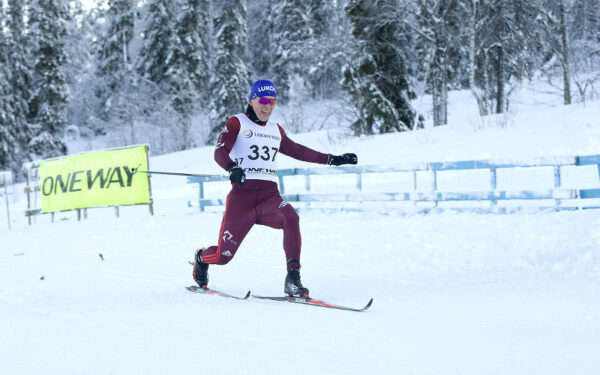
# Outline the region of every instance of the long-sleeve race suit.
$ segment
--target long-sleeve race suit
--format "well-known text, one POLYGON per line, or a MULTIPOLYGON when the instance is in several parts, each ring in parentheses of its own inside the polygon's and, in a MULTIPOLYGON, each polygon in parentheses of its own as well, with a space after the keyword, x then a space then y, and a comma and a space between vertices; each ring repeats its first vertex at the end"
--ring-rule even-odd
POLYGON ((228 119, 218 139, 214 155, 215 161, 225 169, 234 161, 244 169, 247 179, 243 185, 233 184, 232 189, 227 197, 225 212, 219 233, 218 246, 210 246, 202 254, 202 261, 209 264, 226 264, 231 260, 245 237, 254 224, 264 225, 277 229, 283 229, 283 245, 286 256, 288 270, 300 268, 301 238, 298 215, 290 204, 282 199, 279 193, 276 176, 276 163, 278 154, 283 154, 302 161, 323 164, 327 164, 328 156, 292 141, 278 124, 270 121, 263 125, 255 123, 242 113, 228 119))

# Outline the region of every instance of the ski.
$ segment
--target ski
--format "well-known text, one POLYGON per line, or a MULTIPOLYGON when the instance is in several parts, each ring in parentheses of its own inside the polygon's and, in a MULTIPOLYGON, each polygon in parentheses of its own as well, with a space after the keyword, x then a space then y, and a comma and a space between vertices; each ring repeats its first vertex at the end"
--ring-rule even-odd
POLYGON ((338 305, 315 299, 310 297, 272 296, 267 296, 251 295, 250 290, 242 297, 236 296, 212 289, 208 288, 202 288, 198 286, 190 286, 185 288, 192 292, 196 293, 216 295, 223 297, 241 300, 245 300, 252 296, 253 298, 277 301, 287 301, 293 303, 297 303, 323 307, 327 308, 350 311, 367 311, 371 306, 373 301, 372 297, 365 306, 361 308, 356 308, 338 305))
POLYGON ((191 292, 205 294, 217 295, 223 297, 236 299, 241 300, 245 300, 249 298, 252 292, 248 291, 245 296, 242 297, 236 296, 219 291, 208 288, 202 288, 198 286, 190 286, 185 288, 191 292))
POLYGON ((294 303, 298 303, 334 309, 350 311, 365 311, 371 307, 373 301, 373 297, 369 301, 364 307, 360 308, 356 308, 337 305, 314 299, 310 297, 296 297, 288 296, 276 297, 266 296, 252 295, 253 298, 264 299, 268 300, 281 301, 286 301, 294 303))

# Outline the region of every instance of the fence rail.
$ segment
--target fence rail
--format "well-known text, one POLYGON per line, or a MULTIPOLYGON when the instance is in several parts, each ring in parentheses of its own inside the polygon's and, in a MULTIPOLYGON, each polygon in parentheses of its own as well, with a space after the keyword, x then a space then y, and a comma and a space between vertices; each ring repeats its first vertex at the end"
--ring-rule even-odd
MULTIPOLYGON (((431 202, 435 208, 441 202, 489 202, 488 210, 496 210, 498 201, 534 201, 551 200, 554 209, 573 209, 573 207, 562 207, 562 201, 600 198, 600 184, 595 188, 563 188, 563 168, 596 165, 598 178, 600 182, 600 154, 586 156, 570 156, 535 158, 523 161, 497 160, 479 160, 419 163, 408 163, 384 166, 356 166, 301 168, 282 169, 278 171, 279 187, 283 198, 290 202, 384 202, 388 201, 407 202, 431 202), (544 189, 504 190, 498 189, 498 171, 543 167, 553 168, 553 185, 544 189), (464 186, 465 191, 439 191, 438 177, 448 171, 467 171, 469 170, 489 170, 489 189, 478 191, 466 191, 470 186, 464 186), (408 191, 398 191, 378 192, 366 191, 363 187, 363 175, 369 174, 396 173, 412 173, 412 188, 408 191), (356 177, 355 192, 339 193, 311 192, 311 176, 336 175, 353 173, 356 177), (304 193, 286 194, 286 178, 292 176, 304 176, 304 193), (431 186, 429 191, 417 191, 421 173, 428 173, 431 186)), ((201 211, 210 206, 221 206, 225 204, 225 199, 209 199, 204 196, 204 184, 216 181, 226 181, 227 177, 188 177, 188 183, 199 183, 198 205, 201 211)), ((579 203, 578 208, 600 208, 583 204, 579 203)))

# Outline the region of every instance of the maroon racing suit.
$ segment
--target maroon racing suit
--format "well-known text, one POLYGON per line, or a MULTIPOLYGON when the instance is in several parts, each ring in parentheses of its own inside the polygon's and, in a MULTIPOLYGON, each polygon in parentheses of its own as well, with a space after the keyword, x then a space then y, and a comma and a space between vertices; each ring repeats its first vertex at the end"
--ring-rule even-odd
MULTIPOLYGON (((288 270, 300 268, 301 238, 298 215, 290 204, 282 199, 275 181, 263 179, 247 179, 243 185, 232 184, 232 189, 227 197, 225 210, 218 238, 218 246, 209 246, 201 255, 203 263, 225 265, 232 259, 244 239, 254 224, 264 225, 277 229, 283 229, 283 247, 285 252, 288 270)), ((240 132, 240 120, 233 115, 225 124, 224 128, 217 141, 217 147, 214 154, 215 160, 224 169, 233 162, 230 153, 235 144, 240 132)), ((302 161, 322 164, 326 164, 329 156, 296 143, 287 137, 281 126, 277 125, 281 138, 278 151, 283 154, 302 161)), ((254 122, 260 126, 264 125, 254 122)))

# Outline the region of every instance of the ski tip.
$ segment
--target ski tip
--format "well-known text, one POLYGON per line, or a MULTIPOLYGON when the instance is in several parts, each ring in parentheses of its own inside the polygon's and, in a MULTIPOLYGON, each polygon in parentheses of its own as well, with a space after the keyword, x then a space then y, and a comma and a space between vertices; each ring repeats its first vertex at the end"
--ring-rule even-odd
POLYGON ((366 310, 370 308, 373 302, 373 298, 372 297, 362 310, 366 310))
POLYGON ((243 299, 244 299, 244 300, 249 298, 251 294, 251 293, 250 289, 245 296, 241 298, 243 299))

